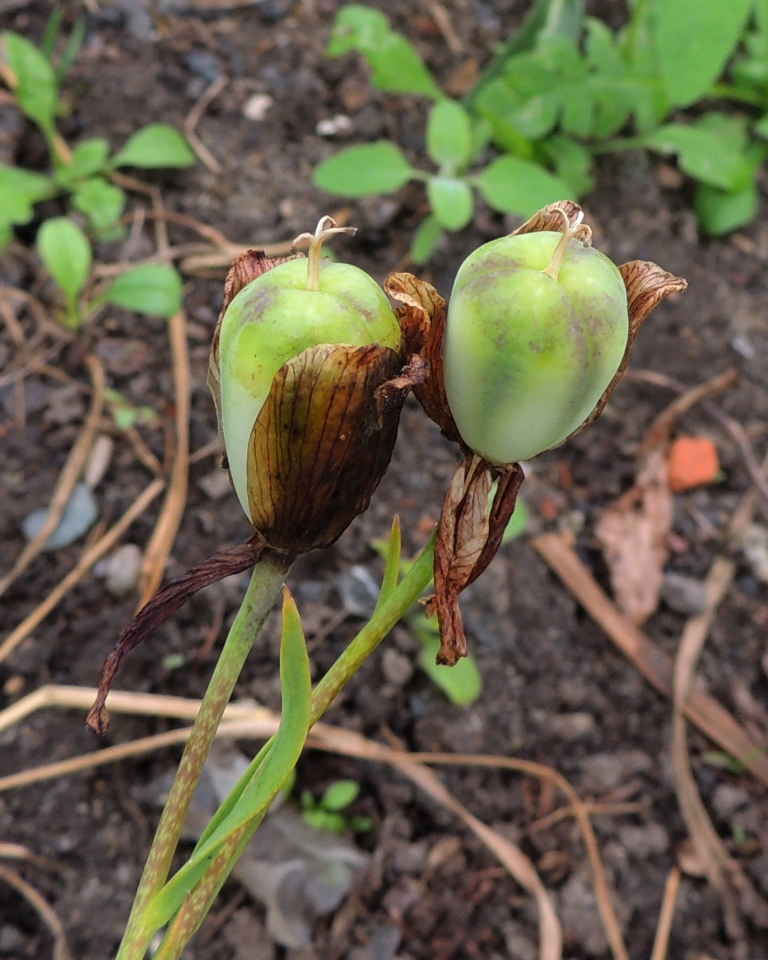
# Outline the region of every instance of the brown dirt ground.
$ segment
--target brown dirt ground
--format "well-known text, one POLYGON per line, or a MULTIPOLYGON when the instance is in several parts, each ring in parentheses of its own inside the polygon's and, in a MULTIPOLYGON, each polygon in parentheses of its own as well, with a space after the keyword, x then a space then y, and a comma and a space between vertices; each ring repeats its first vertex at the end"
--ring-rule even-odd
MULTIPOLYGON (((564 773, 586 799, 636 801, 637 813, 595 818, 595 825, 632 959, 649 957, 665 881, 686 833, 675 795, 669 756, 671 708, 616 650, 523 539, 505 548, 463 603, 472 650, 485 681, 481 699, 467 710, 451 706, 420 672, 408 669, 418 646, 403 627, 392 638, 396 661, 374 656, 328 718, 375 738, 390 730, 408 749, 499 753, 541 761, 564 773)), ((248 5, 182 0, 158 5, 151 33, 130 15, 144 4, 107 4, 93 15, 74 2, 67 13, 87 16, 87 42, 70 78, 74 109, 62 126, 67 137, 102 135, 115 145, 140 125, 157 120, 179 124, 218 75, 229 81, 201 118, 196 132, 223 167, 156 176, 166 207, 190 215, 251 246, 286 240, 311 227, 322 213, 347 209, 311 186, 311 168, 339 145, 314 131, 319 120, 350 112, 350 141, 391 136, 412 150, 420 145, 423 105, 371 92, 356 60, 326 61, 322 52, 337 2, 274 0, 248 5), (243 117, 246 100, 265 92, 275 101, 261 122, 243 117)), ((300 785, 315 789, 344 775, 362 782, 360 810, 375 818, 375 829, 360 842, 375 853, 376 867, 335 918, 317 923, 314 948, 289 954, 267 943, 255 953, 264 914, 231 883, 188 957, 225 958, 270 957, 529 958, 537 956, 535 913, 520 889, 458 823, 388 769, 310 753, 300 766, 300 785), (392 928, 400 945, 384 954, 375 935, 392 928)), ((613 259, 648 258, 690 281, 689 293, 655 312, 633 353, 633 369, 650 368, 693 385, 733 365, 740 379, 717 403, 745 428, 760 455, 767 439, 768 235, 764 216, 736 236, 710 242, 699 239, 685 186, 671 186, 653 159, 629 154, 601 161, 597 189, 584 203, 598 243, 613 259)), ((0 795, 0 837, 51 861, 19 868, 62 919, 73 958, 101 960, 114 954, 158 812, 147 787, 171 769, 178 754, 167 751, 0 795)), ((24 421, 17 387, 1 393, 0 521, 5 571, 23 546, 18 520, 46 502, 81 424, 88 397, 84 356, 92 349, 103 359, 110 386, 160 412, 159 426, 142 428, 143 439, 162 460, 173 414, 173 391, 164 324, 111 311, 49 360, 60 376, 31 370, 24 380, 24 421)), ((300 560, 289 577, 311 636, 339 615, 339 578, 355 563, 381 574, 369 542, 386 534, 393 512, 402 515, 407 554, 423 544, 457 457, 415 405, 408 402, 393 464, 370 509, 331 550, 300 560)), ((628 380, 594 429, 538 461, 525 491, 536 530, 566 524, 576 529, 579 554, 606 583, 593 532, 597 513, 633 481, 638 440, 671 395, 657 388, 628 380)), ((569 821, 531 829, 558 801, 533 780, 503 772, 450 769, 440 774, 445 784, 477 817, 521 844, 537 865, 563 920, 568 958, 607 956, 594 906, 584 848, 569 821)), ((91 685, 119 627, 131 617, 135 596, 117 600, 93 574, 77 586, 0 668, 1 707, 47 683, 91 685)), ((766 587, 743 561, 718 614, 700 665, 706 687, 763 743, 767 742, 766 587)), ((232 621, 243 581, 204 592, 134 654, 119 680, 121 689, 201 696, 216 653, 196 657, 217 617, 232 621), (183 667, 165 667, 171 654, 182 654, 183 667)), ((721 544, 719 530, 751 484, 738 450, 720 426, 697 406, 680 428, 715 438, 723 459, 723 482, 676 497, 671 571, 702 579, 721 544)), ((693 731, 690 740, 696 781, 719 831, 763 895, 768 897, 768 799, 756 779, 706 762, 712 744, 693 731)), ((520 16, 521 4, 444 1, 461 48, 451 53, 426 3, 398 2, 378 5, 410 34, 443 80, 474 57, 482 64, 520 16)), ((719 895, 701 879, 683 877, 668 957, 768 958, 765 934, 747 924, 735 941, 725 934, 719 895)), ((210 495, 218 464, 211 454, 192 464, 188 502, 168 567, 168 577, 248 533, 234 495, 210 495)), ((421 196, 409 191, 363 202, 348 209, 360 235, 337 250, 381 280, 405 255, 421 196)), ((99 748, 72 711, 45 711, 1 734, 0 775, 99 748)), ((215 438, 215 415, 204 382, 209 340, 223 291, 220 270, 209 279, 189 276, 185 294, 192 375, 191 450, 208 447, 215 438)), ((38 960, 51 956, 51 938, 32 909, 0 880, 0 956, 38 960)), ((8 630, 26 616, 77 561, 80 544, 39 557, 3 601, 2 624, 8 630)), ((126 437, 116 434, 113 460, 96 493, 103 520, 118 519, 149 480, 126 437)), ((511 226, 483 209, 472 228, 451 238, 425 273, 444 293, 466 252, 511 226)), ((236 691, 277 709, 277 620, 272 618, 236 691)), ((48 297, 34 259, 18 245, 4 257, 3 281, 48 297)), ((2 26, 39 37, 47 3, 3 3, 2 26)), ((663 604, 645 627, 660 647, 674 654, 685 616, 663 604)), ((348 616, 312 652, 316 676, 343 650, 359 622, 348 616)), ((117 743, 169 728, 164 720, 118 717, 106 742, 117 743)), ((152 253, 152 232, 148 228, 100 254, 108 262, 152 253)), ((159 509, 157 501, 130 529, 130 542, 146 544, 159 509)), ((33 157, 36 147, 28 130, 10 130, 9 155, 33 157)), ((4 332, 0 366, 14 362, 14 347, 4 332)), ((171 225, 171 242, 187 242, 190 234, 171 225)))

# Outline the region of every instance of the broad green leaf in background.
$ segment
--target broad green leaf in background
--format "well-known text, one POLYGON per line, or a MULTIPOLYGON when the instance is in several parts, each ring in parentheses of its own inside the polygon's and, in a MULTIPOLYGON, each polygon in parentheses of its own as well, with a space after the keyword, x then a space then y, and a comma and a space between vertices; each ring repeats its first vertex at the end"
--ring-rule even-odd
POLYGON ((514 512, 507 525, 502 538, 502 545, 510 542, 523 534, 527 526, 529 517, 528 509, 524 501, 518 496, 514 512))
POLYGON ((34 204, 40 200, 54 196, 58 191, 53 181, 46 176, 19 168, 0 164, 0 223, 15 224, 26 224, 34 215, 34 204))
POLYGON ((75 306, 89 276, 92 260, 92 253, 90 243, 81 229, 67 217, 57 217, 45 221, 38 232, 37 239, 37 247, 44 264, 57 284, 64 293, 70 308, 75 306))
POLYGON ((470 656, 462 658, 452 667, 436 664, 436 657, 440 647, 439 628, 435 619, 429 620, 423 611, 408 617, 409 628, 422 644, 419 659, 419 664, 435 685, 439 687, 452 703, 457 706, 468 706, 477 701, 482 691, 482 679, 474 659, 470 656))
POLYGON ((409 254, 414 263, 420 265, 426 263, 430 258, 444 234, 443 230, 435 217, 430 213, 421 223, 417 229, 411 244, 409 254))
POLYGON ((666 155, 677 154, 679 167, 690 176, 706 184, 728 191, 744 185, 744 162, 747 139, 746 126, 744 120, 717 113, 709 113, 696 123, 688 124, 677 123, 664 125, 644 136, 642 141, 645 146, 666 155))
POLYGON ((426 142, 428 155, 444 174, 453 174, 465 168, 472 160, 474 149, 473 135, 471 118, 467 112, 458 102, 445 98, 433 106, 429 113, 426 131, 426 142))
POLYGON ((124 192, 100 176, 94 176, 87 179, 75 188, 72 197, 73 206, 87 217, 94 230, 100 234, 114 226, 122 214, 126 199, 124 192))
POLYGON ((181 309, 182 295, 182 280, 177 271, 169 265, 157 263, 138 266, 117 277, 109 287, 97 299, 97 303, 108 303, 140 313, 164 317, 170 317, 181 309))
POLYGON ((402 36, 391 29, 385 14, 360 4, 348 4, 340 10, 335 21, 327 52, 329 57, 336 57, 354 50, 365 57, 372 71, 371 83, 382 91, 388 92, 423 95, 438 100, 442 95, 439 87, 413 45, 402 36))
POLYGON ((157 123, 144 127, 131 136, 120 151, 112 158, 112 167, 128 166, 151 169, 170 167, 182 168, 195 165, 196 158, 187 141, 173 126, 157 123))
POLYGON ((491 207, 501 212, 514 213, 527 218, 547 204, 556 200, 569 198, 572 192, 564 181, 531 162, 510 156, 502 156, 492 162, 473 180, 485 199, 491 207))
POLYGON ((52 66, 43 53, 21 36, 12 32, 4 32, 0 38, 5 59, 15 80, 15 88, 12 80, 13 93, 22 112, 37 124, 49 139, 54 133, 58 99, 58 88, 52 66))
POLYGON ((593 157, 589 150, 576 141, 564 135, 553 134, 539 145, 539 149, 556 173, 570 188, 570 196, 576 200, 587 193, 594 187, 594 178, 592 174, 593 157))
POLYGON ((654 0, 651 23, 660 72, 664 80, 671 100, 678 106, 688 106, 700 99, 720 76, 746 24, 752 5, 752 0, 654 0))
POLYGON ((462 229, 471 222, 474 212, 474 198, 471 187, 466 180, 458 178, 437 176, 430 177, 427 183, 427 193, 433 215, 440 226, 448 231, 456 231, 462 229))
POLYGON ((314 170, 313 179, 315 185, 328 192, 347 197, 360 197, 396 191, 417 174, 398 147, 388 141, 381 141, 376 143, 357 146, 343 150, 324 161, 314 170))
POLYGON ((757 213, 759 202, 757 185, 753 182, 739 191, 728 192, 701 183, 697 190, 694 202, 694 209, 703 230, 710 236, 721 236, 731 232, 752 221, 757 213))

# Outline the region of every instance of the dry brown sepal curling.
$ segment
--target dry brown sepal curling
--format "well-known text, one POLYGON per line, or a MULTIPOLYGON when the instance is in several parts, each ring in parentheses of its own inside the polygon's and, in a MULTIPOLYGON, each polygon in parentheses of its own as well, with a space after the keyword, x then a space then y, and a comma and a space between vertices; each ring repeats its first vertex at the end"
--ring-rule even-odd
MULTIPOLYGON (((519 463, 491 464, 470 450, 460 435, 447 401, 442 357, 446 318, 446 302, 431 285, 409 274, 401 273, 388 276, 384 289, 402 305, 397 313, 405 336, 407 353, 419 353, 429 362, 429 378, 413 388, 416 397, 447 438, 458 443, 464 456, 446 493, 439 522, 434 567, 435 593, 428 603, 427 613, 437 613, 442 641, 437 662, 452 665, 467 654, 467 643, 458 600, 460 593, 484 571, 496 553, 512 513, 524 475, 519 463), (494 479, 499 481, 490 513, 486 507, 494 479)), ((617 372, 589 416, 571 437, 599 416, 627 366, 630 348, 649 312, 670 294, 686 290, 687 282, 646 261, 631 261, 618 267, 626 289, 629 326, 627 347, 617 372)), ((581 222, 582 208, 570 201, 559 201, 544 208, 512 234, 562 230, 565 221, 571 230, 581 222)), ((590 230, 581 230, 581 241, 590 244, 590 230)))

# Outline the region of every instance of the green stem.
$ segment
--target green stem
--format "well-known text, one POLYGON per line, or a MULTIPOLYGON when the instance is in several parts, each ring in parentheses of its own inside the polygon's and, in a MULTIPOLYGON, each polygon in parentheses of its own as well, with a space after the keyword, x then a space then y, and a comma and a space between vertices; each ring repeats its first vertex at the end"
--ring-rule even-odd
POLYGON ((190 804, 225 708, 251 648, 273 606, 290 564, 286 560, 265 557, 254 567, 246 594, 226 640, 194 724, 166 803, 144 870, 117 960, 139 960, 144 957, 154 931, 145 930, 142 912, 165 883, 190 804))
MULTIPOLYGON (((435 540, 435 535, 405 577, 386 599, 381 600, 372 618, 351 642, 315 688, 312 695, 310 727, 319 721, 341 691, 364 662, 419 598, 432 579, 435 540)), ((227 838, 198 886, 192 891, 177 918, 170 926, 156 956, 157 960, 178 960, 186 944, 202 923, 219 891, 263 818, 263 813, 227 838)))
POLYGON ((432 579, 434 559, 435 534, 407 574, 389 597, 380 604, 372 618, 343 652, 315 688, 312 695, 312 707, 310 727, 319 721, 347 683, 395 625, 419 598, 432 579))

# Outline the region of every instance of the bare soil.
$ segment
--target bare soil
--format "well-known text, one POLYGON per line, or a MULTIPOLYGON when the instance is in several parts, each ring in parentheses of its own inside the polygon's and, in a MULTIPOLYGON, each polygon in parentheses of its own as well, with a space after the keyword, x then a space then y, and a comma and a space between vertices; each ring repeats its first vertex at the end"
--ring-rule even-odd
MULTIPOLYGON (((167 209, 191 216, 252 247, 289 240, 330 211, 358 225, 357 239, 338 243, 338 253, 381 279, 402 264, 424 199, 416 189, 348 205, 320 193, 310 182, 312 167, 344 143, 390 136, 418 157, 422 145, 424 104, 371 92, 364 69, 353 57, 331 62, 322 56, 336 0, 267 0, 252 4, 186 0, 148 5, 66 3, 68 17, 86 17, 86 45, 68 81, 73 108, 61 125, 66 137, 104 136, 116 147, 136 128, 156 120, 179 125, 219 76, 228 81, 204 111, 195 131, 221 166, 153 176, 167 209), (333 138, 317 135, 317 123, 339 115, 350 116, 350 132, 333 138), (248 119, 243 110, 257 93, 272 99, 262 119, 248 119)), ((669 757, 671 707, 622 657, 522 538, 506 547, 463 602, 468 635, 485 684, 480 701, 465 710, 450 704, 415 665, 419 644, 402 626, 364 668, 328 718, 374 738, 396 736, 407 749, 494 753, 541 761, 566 775, 586 800, 638 803, 635 813, 595 817, 601 849, 632 960, 650 957, 665 882, 686 832, 675 794, 669 757)), ((298 788, 318 790, 339 777, 354 777, 363 787, 355 810, 373 817, 375 828, 358 842, 374 854, 374 866, 337 915, 316 923, 314 947, 286 952, 265 938, 263 910, 231 882, 187 957, 213 958, 472 958, 528 960, 537 956, 536 913, 525 895, 463 826, 388 769, 310 753, 301 762, 298 788)), ((739 383, 717 401, 763 453, 768 413, 768 230, 764 214, 737 235, 711 242, 699 237, 687 187, 648 156, 627 153, 600 161, 597 187, 584 203, 597 245, 616 261, 650 259, 690 281, 689 292, 653 313, 632 355, 633 370, 652 369, 691 386, 735 366, 739 383)), ((0 794, 0 837, 46 859, 46 863, 8 863, 44 896, 62 921, 73 958, 103 960, 115 952, 158 814, 156 795, 179 754, 167 751, 0 794)), ((57 349, 48 366, 0 390, 0 527, 4 573, 24 546, 19 520, 46 503, 87 409, 89 381, 83 358, 92 350, 103 360, 109 386, 159 413, 157 424, 138 428, 152 452, 163 461, 173 419, 173 390, 165 323, 112 311, 57 349)), ((386 535, 395 512, 403 519, 406 555, 425 543, 458 457, 416 405, 408 401, 393 463, 370 508, 333 548, 298 561, 288 580, 306 620, 315 676, 331 663, 360 626, 355 616, 341 617, 340 583, 355 564, 381 575, 371 541, 386 535)), ((671 399, 670 392, 628 378, 594 428, 537 461, 523 492, 536 530, 570 527, 579 551, 604 586, 608 579, 592 534, 599 511, 633 482, 639 441, 651 420, 671 399)), ((477 817, 523 846, 552 892, 564 927, 567 957, 577 960, 608 955, 593 899, 585 850, 570 820, 535 826, 561 802, 532 778, 461 768, 442 771, 443 782, 477 817)), ((221 301, 223 270, 187 277, 185 293, 192 378, 191 451, 210 451, 191 465, 188 502, 166 573, 169 579, 219 548, 249 536, 235 496, 220 485, 214 410, 204 381, 211 333, 221 301)), ((119 628, 132 617, 136 594, 116 599, 97 570, 77 585, 0 668, 0 708, 48 683, 92 685, 119 628)), ((768 591, 742 559, 737 576, 719 611, 700 665, 704 684, 762 743, 766 743, 768 591)), ((217 656, 207 640, 235 617, 243 578, 201 594, 132 656, 117 685, 122 689, 199 697, 217 656)), ((722 482, 675 497, 674 552, 667 570, 701 580, 723 544, 719 531, 751 483, 733 438, 698 406, 682 420, 681 430, 714 438, 723 460, 722 482)), ((444 0, 452 35, 445 37, 431 3, 375 2, 414 40, 442 82, 473 62, 481 67, 525 11, 520 3, 444 0)), ((768 897, 768 797, 754 777, 711 762, 712 743, 691 731, 692 762, 700 791, 720 833, 764 897, 768 897)), ((1 734, 0 776, 170 728, 163 719, 116 717, 104 744, 95 742, 76 711, 46 710, 1 734)), ((768 958, 767 934, 746 923, 736 939, 726 933, 719 894, 699 878, 683 876, 668 957, 768 958)), ((52 956, 52 938, 31 906, 0 878, 0 956, 38 960, 52 956)), ((29 614, 77 561, 83 543, 41 555, 2 601, 4 634, 29 614)), ((113 429, 115 449, 108 471, 96 490, 101 520, 114 523, 151 480, 126 436, 113 429)), ((447 295, 455 269, 471 249, 517 225, 482 209, 471 229, 450 237, 423 275, 447 295)), ((277 619, 272 618, 249 661, 236 692, 278 709, 277 619)), ((34 257, 18 244, 3 256, 3 281, 51 300, 34 257)), ((2 27, 40 38, 48 4, 0 3, 2 27)), ((675 652, 686 613, 663 603, 644 629, 670 655, 675 652)), ((150 223, 99 253, 105 263, 152 254, 154 235, 150 223)), ((5 159, 34 158, 37 147, 31 129, 6 124, 5 159)), ((129 529, 130 542, 146 545, 159 509, 158 500, 129 529)), ((0 367, 12 364, 16 349, 6 327, 0 337, 0 367)), ((198 239, 178 225, 169 224, 171 244, 198 239)), ((147 204, 133 194, 131 210, 147 204)))

